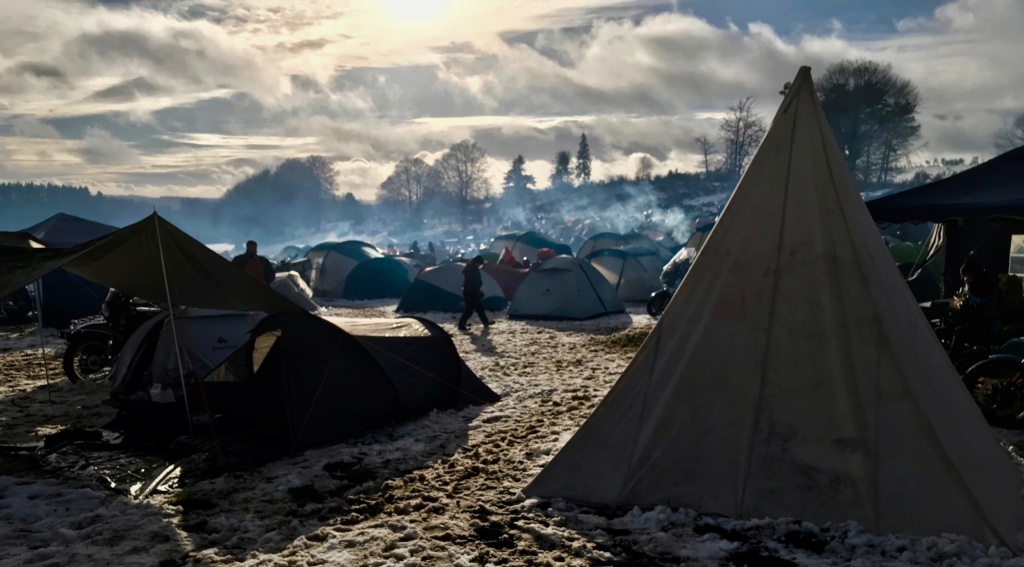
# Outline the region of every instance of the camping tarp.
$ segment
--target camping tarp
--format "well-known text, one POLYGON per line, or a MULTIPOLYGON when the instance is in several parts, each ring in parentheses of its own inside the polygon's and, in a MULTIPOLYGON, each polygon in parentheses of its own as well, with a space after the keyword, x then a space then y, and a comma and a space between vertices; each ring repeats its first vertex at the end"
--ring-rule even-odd
POLYGON ((824 116, 807 66, 797 75, 756 154, 704 246, 659 321, 614 386, 574 436, 524 490, 525 494, 624 507, 664 505, 745 518, 794 517, 817 523, 856 521, 872 532, 932 535, 957 532, 986 544, 1011 545, 1024 526, 1020 473, 981 415, 896 268, 866 208, 824 116))
POLYGON ((163 274, 165 266, 170 289, 170 300, 174 306, 245 311, 301 311, 300 307, 289 301, 226 260, 155 213, 141 221, 89 242, 67 249, 33 249, 0 246, 0 265, 4 266, 0 279, 0 297, 58 268, 63 268, 74 275, 107 287, 112 287, 132 296, 166 304, 168 297, 163 274))

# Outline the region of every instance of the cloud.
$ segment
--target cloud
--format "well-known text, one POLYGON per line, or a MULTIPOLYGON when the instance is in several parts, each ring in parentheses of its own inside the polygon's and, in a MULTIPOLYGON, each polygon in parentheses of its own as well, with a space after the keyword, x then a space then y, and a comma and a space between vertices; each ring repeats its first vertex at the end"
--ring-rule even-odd
POLYGON ((26 117, 20 117, 12 120, 13 131, 14 135, 28 138, 47 139, 58 139, 61 137, 59 132, 52 126, 34 118, 26 117))
POLYGON ((160 93, 165 90, 153 83, 144 77, 137 77, 116 84, 97 91, 89 95, 88 99, 97 101, 126 102, 137 100, 141 97, 160 93))
POLYGON ((421 153, 435 157, 460 139, 474 138, 490 153, 498 179, 514 155, 524 154, 528 169, 544 186, 555 151, 574 151, 582 131, 590 138, 597 175, 633 175, 640 155, 655 158, 659 170, 697 168, 696 136, 716 137, 718 114, 737 99, 754 94, 766 120, 775 112, 779 88, 804 64, 818 72, 842 58, 864 57, 887 62, 920 87, 924 102, 920 115, 924 144, 916 156, 984 155, 991 150, 991 135, 1012 111, 1024 109, 1024 72, 1018 64, 1024 16, 1019 0, 956 0, 899 22, 897 34, 850 36, 842 19, 786 35, 759 21, 731 26, 690 13, 675 13, 670 3, 575 0, 520 0, 513 9, 501 4, 452 0, 450 13, 431 22, 400 21, 371 0, 336 3, 288 3, 283 0, 149 0, 129 1, 7 0, 0 2, 0 125, 0 149, 12 156, 3 176, 44 175, 104 187, 103 191, 216 195, 244 176, 289 157, 317 153, 336 159, 339 182, 362 199, 371 196, 398 158, 421 153))
POLYGON ((82 160, 91 164, 108 164, 115 165, 137 163, 139 153, 126 143, 116 138, 107 131, 96 128, 89 128, 78 149, 78 153, 82 160))

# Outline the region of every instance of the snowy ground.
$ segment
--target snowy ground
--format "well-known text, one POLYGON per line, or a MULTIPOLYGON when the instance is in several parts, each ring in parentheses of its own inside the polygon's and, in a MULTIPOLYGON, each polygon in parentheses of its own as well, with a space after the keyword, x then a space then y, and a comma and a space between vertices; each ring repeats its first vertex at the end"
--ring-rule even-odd
MULTIPOLYGON (((526 500, 519 492, 581 424, 622 371, 654 322, 637 308, 627 314, 583 323, 531 323, 500 320, 488 333, 475 326, 468 334, 456 333, 454 316, 438 314, 430 316, 453 334, 456 345, 470 367, 503 398, 493 405, 431 414, 418 420, 380 429, 341 444, 286 457, 256 467, 180 482, 137 501, 83 475, 72 477, 39 467, 35 455, 0 454, 0 565, 597 565, 791 565, 938 564, 1024 565, 1006 550, 985 547, 958 536, 918 538, 865 534, 856 523, 816 526, 793 519, 732 520, 683 509, 588 510, 559 501, 526 500)), ((48 393, 37 334, 23 328, 0 333, 0 445, 27 443, 68 427, 98 427, 112 416, 104 384, 70 384, 59 374, 59 338, 44 336, 52 385, 48 393)), ((332 316, 393 317, 394 302, 364 302, 328 308, 332 316)))

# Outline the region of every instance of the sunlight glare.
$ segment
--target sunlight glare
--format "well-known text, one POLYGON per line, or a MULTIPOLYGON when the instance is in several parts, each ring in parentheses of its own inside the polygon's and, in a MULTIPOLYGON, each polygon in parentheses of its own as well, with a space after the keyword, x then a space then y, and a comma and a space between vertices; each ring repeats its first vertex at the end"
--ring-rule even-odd
POLYGON ((442 15, 449 6, 452 0, 380 0, 382 6, 388 10, 396 20, 425 20, 434 19, 442 15))

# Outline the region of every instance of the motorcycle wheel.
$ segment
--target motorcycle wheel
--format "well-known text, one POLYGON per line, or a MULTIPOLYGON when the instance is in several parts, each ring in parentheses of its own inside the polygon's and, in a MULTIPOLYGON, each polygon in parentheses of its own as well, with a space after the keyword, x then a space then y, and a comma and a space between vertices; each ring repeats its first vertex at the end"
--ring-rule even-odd
POLYGON ((649 315, 653 318, 659 317, 664 311, 668 303, 672 296, 672 293, 663 289, 653 294, 648 301, 646 308, 649 315))
POLYGON ((89 333, 78 337, 74 337, 69 343, 63 358, 63 369, 66 377, 74 384, 83 379, 94 380, 107 379, 113 371, 113 358, 108 355, 108 338, 104 335, 93 333, 89 333))
POLYGON ((1014 429, 1024 428, 1024 421, 1017 418, 1024 411, 1024 385, 1021 381, 1024 377, 1021 376, 1022 362, 995 358, 982 361, 974 365, 964 374, 963 381, 988 422, 993 426, 1014 429))

